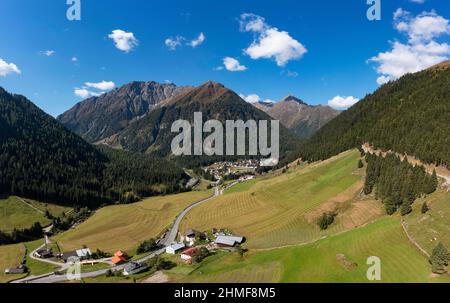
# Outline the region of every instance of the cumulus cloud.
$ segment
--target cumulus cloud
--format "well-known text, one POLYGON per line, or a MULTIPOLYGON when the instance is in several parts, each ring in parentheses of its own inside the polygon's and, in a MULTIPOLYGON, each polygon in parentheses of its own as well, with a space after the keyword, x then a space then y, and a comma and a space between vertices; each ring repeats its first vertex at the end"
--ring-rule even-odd
POLYGON ((139 42, 135 37, 133 33, 132 32, 128 32, 118 29, 117 30, 113 30, 111 34, 110 33, 108 37, 114 41, 116 48, 122 51, 127 53, 134 49, 138 44, 139 42))
MULTIPOLYGON (((260 97, 256 94, 252 94, 248 95, 240 94, 239 96, 244 100, 249 103, 257 103, 262 101, 260 97)), ((275 101, 268 99, 266 99, 262 102, 271 103, 275 103, 275 101)))
POLYGON ((78 62, 78 58, 76 57, 72 57, 71 60, 73 62, 78 62))
POLYGON ((165 44, 170 50, 175 51, 178 47, 182 45, 185 40, 185 38, 181 36, 176 36, 178 37, 172 38, 173 37, 168 38, 165 40, 165 44))
POLYGON ((243 65, 241 65, 239 61, 237 59, 230 57, 226 57, 223 59, 223 63, 225 67, 228 71, 235 72, 239 72, 247 70, 247 67, 243 65))
POLYGON ((337 96, 332 99, 328 101, 328 105, 333 108, 335 109, 342 110, 347 109, 355 104, 359 101, 359 99, 352 96, 345 97, 339 96, 337 96))
POLYGON ((13 63, 8 63, 2 59, 0 57, 0 76, 4 77, 8 75, 13 73, 17 74, 21 74, 21 72, 17 66, 13 63))
POLYGON ((263 17, 253 14, 247 14, 241 14, 240 23, 241 30, 247 32, 253 32, 256 36, 253 42, 244 52, 255 60, 263 58, 268 59, 274 59, 279 67, 283 67, 290 61, 300 59, 307 51, 303 44, 292 37, 285 31, 280 31, 277 27, 272 27, 266 23, 263 17))
POLYGON ((388 51, 380 53, 368 61, 378 63, 377 70, 379 76, 377 81, 380 85, 396 79, 408 73, 413 73, 423 70, 441 62, 449 59, 450 51, 450 47, 446 42, 440 43, 438 40, 439 37, 450 34, 450 28, 449 21, 436 13, 435 11, 425 12, 413 17, 409 12, 399 8, 394 12, 394 26, 400 33, 404 33, 407 37, 407 43, 396 41, 392 42, 392 48, 388 51))
POLYGON ((189 45, 194 48, 195 48, 203 43, 206 39, 206 37, 203 32, 201 32, 198 37, 190 42, 189 45))
POLYGON ((101 95, 114 88, 115 87, 115 83, 111 81, 103 81, 96 83, 90 82, 86 82, 84 86, 80 87, 76 87, 74 90, 74 94, 79 97, 85 99, 91 97, 96 97, 101 95), (99 91, 94 91, 90 89, 95 89, 99 91))
POLYGON ((81 98, 85 99, 92 96, 97 96, 100 94, 97 94, 88 90, 85 88, 75 88, 74 93, 77 96, 81 98))
POLYGON ((84 84, 88 87, 97 89, 103 91, 111 90, 112 89, 115 87, 115 83, 111 81, 103 81, 96 83, 91 82, 87 82, 84 84))

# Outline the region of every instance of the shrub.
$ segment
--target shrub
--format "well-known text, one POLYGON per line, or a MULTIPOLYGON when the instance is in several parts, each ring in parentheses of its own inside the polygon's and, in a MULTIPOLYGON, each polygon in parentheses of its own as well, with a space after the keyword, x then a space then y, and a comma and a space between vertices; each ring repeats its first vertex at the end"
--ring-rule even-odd
POLYGON ((335 218, 337 215, 337 213, 333 212, 327 212, 329 213, 325 213, 319 218, 318 223, 318 224, 321 229, 322 230, 326 230, 334 222, 335 218))

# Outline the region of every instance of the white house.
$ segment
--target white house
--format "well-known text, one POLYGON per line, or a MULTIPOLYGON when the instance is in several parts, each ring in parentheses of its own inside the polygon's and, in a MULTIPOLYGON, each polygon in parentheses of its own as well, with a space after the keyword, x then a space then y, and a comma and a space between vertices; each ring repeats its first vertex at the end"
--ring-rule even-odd
POLYGON ((166 248, 166 253, 168 254, 172 254, 174 255, 184 248, 185 248, 185 245, 182 243, 175 243, 177 244, 173 244, 167 247, 166 248))
POLYGON ((84 248, 86 249, 80 249, 76 251, 77 256, 82 260, 89 259, 92 254, 89 248, 84 248))
POLYGON ((185 242, 195 242, 196 239, 196 235, 195 231, 191 230, 188 230, 186 234, 185 240, 187 241, 185 242))

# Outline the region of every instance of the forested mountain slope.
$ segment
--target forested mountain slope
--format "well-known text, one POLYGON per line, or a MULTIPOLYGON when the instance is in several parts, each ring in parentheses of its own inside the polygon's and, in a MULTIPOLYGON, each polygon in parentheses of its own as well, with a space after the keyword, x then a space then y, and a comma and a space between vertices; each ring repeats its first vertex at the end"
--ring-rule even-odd
POLYGON ((24 97, 19 95, 11 95, 0 87, 0 194, 13 194, 61 204, 96 206, 140 194, 153 193, 149 185, 161 183, 167 184, 166 190, 179 190, 178 184, 184 182, 186 176, 183 171, 165 160, 152 158, 142 155, 130 155, 124 152, 100 150, 92 146, 57 122, 54 118, 45 113, 24 97), (139 182, 133 181, 139 178, 139 182))
POLYGON ((434 163, 438 165, 450 166, 450 74, 449 61, 418 73, 405 75, 399 80, 384 85, 348 110, 341 114, 316 133, 310 140, 303 144, 300 150, 300 157, 312 161, 326 159, 343 151, 358 147, 365 143, 370 143, 376 148, 392 150, 399 153, 408 153, 427 163, 434 163))

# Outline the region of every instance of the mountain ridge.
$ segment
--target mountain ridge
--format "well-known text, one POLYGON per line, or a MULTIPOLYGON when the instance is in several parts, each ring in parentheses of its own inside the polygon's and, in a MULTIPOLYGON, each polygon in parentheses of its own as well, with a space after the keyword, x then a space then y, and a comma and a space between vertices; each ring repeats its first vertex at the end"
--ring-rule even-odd
POLYGON ((258 103, 253 105, 269 114, 273 118, 279 120, 286 127, 294 131, 301 139, 307 139, 332 119, 339 115, 340 111, 335 110, 328 106, 319 105, 315 106, 308 105, 307 103, 291 94, 290 94, 277 103, 270 105, 258 103))
POLYGON ((94 142, 110 136, 116 133, 127 126, 132 121, 139 118, 149 112, 162 101, 173 97, 187 89, 186 87, 178 87, 174 84, 161 84, 154 81, 145 82, 141 81, 133 81, 102 95, 89 98, 78 103, 70 109, 57 117, 57 120, 89 142, 94 142))
POLYGON ((359 148, 365 143, 369 143, 376 149, 389 150, 414 156, 422 162, 450 167, 450 136, 450 92, 448 88, 450 84, 450 61, 446 61, 423 71, 412 74, 407 74, 397 80, 385 84, 333 120, 316 133, 312 138, 303 144, 300 150, 300 157, 310 161, 323 160, 348 149, 359 148))

